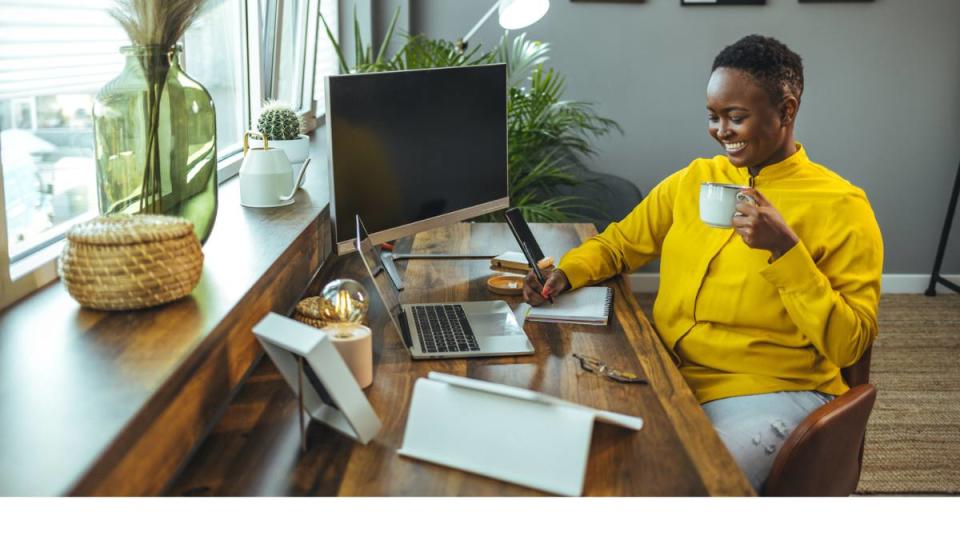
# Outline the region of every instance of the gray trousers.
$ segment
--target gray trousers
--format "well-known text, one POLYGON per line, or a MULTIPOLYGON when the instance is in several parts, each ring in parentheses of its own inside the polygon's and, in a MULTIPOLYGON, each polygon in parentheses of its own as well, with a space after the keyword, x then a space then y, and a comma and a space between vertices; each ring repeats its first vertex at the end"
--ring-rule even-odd
POLYGON ((759 495, 776 456, 790 432, 813 411, 832 400, 834 396, 814 391, 792 391, 732 397, 708 402, 702 406, 718 434, 759 495))

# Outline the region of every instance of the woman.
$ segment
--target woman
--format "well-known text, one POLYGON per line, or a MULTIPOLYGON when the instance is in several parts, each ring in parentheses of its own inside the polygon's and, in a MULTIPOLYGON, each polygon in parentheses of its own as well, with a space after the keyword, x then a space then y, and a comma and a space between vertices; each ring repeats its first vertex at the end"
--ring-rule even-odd
POLYGON ((720 436, 759 493, 778 451, 788 433, 813 410, 848 390, 839 370, 856 362, 877 336, 877 312, 882 266, 882 238, 865 193, 825 167, 812 162, 794 138, 794 127, 804 85, 801 58, 776 39, 751 35, 724 49, 715 59, 707 88, 708 131, 726 152, 711 159, 699 159, 662 181, 628 216, 565 255, 541 288, 533 275, 527 276, 524 297, 531 303, 638 268, 659 255, 661 259, 659 292, 653 309, 654 323, 663 341, 681 359, 680 370, 720 436), (701 182, 739 183, 757 204, 738 203, 732 229, 711 228, 700 221, 698 201, 701 182))

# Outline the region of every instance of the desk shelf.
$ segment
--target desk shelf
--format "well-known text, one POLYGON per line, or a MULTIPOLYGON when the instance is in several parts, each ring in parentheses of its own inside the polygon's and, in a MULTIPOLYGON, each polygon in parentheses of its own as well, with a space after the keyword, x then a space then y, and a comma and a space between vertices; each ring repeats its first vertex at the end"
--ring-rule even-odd
POLYGON ((201 282, 190 296, 166 305, 140 311, 104 312, 81 309, 58 280, 0 313, 0 483, 0 495, 148 495, 161 493, 217 420, 261 353, 250 328, 269 311, 289 312, 331 249, 327 175, 321 140, 312 141, 315 164, 294 206, 266 210, 244 209, 239 204, 239 181, 231 180, 221 186, 217 222, 204 249, 205 261, 201 282))

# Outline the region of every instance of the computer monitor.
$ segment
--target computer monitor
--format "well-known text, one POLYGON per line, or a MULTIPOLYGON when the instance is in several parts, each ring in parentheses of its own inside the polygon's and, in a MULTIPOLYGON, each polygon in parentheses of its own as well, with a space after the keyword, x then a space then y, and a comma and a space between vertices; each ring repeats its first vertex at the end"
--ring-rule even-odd
POLYGON ((326 118, 331 186, 330 203, 337 253, 352 252, 356 233, 355 216, 361 215, 374 242, 383 242, 508 207, 506 98, 506 69, 504 64, 374 73, 337 75, 326 78, 326 118))

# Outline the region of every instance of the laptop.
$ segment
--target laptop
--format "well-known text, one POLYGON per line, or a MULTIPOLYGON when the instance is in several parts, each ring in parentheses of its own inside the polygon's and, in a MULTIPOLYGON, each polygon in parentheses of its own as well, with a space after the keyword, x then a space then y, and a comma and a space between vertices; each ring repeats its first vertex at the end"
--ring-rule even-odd
POLYGON ((356 229, 355 246, 401 338, 414 359, 453 358, 526 355, 534 353, 534 347, 518 323, 508 304, 503 301, 476 301, 456 303, 401 304, 397 288, 387 275, 381 263, 380 251, 372 242, 358 215, 356 219, 356 229))

